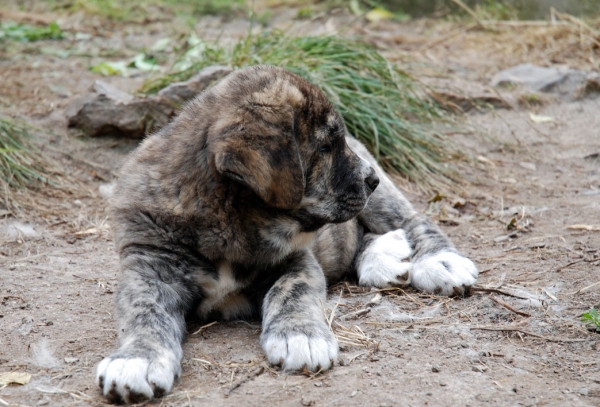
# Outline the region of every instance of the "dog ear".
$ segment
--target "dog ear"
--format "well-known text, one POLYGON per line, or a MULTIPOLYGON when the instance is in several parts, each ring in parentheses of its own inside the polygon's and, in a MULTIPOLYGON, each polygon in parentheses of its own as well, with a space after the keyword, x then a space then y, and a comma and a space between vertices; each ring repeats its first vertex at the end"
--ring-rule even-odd
POLYGON ((271 128, 260 134, 250 131, 246 132, 241 126, 222 135, 210 145, 215 161, 215 165, 218 172, 246 186, 256 193, 263 201, 275 207, 283 209, 293 209, 299 205, 304 193, 305 184, 302 164, 297 143, 290 131, 279 130, 271 128))

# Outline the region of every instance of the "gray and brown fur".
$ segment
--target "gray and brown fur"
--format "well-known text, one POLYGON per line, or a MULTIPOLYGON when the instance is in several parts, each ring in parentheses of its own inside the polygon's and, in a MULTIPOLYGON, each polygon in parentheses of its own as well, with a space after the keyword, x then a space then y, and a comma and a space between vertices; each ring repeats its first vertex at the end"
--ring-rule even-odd
MULTIPOLYGON (((413 251, 413 260, 441 250, 455 251, 450 242, 430 220, 416 213, 362 145, 347 135, 342 118, 320 90, 292 73, 276 67, 260 66, 236 71, 189 103, 174 121, 144 141, 125 164, 113 196, 111 214, 122 275, 116 302, 121 347, 98 367, 98 379, 105 395, 114 401, 133 402, 162 395, 170 390, 174 379, 180 374, 181 344, 185 335, 186 319, 263 317, 261 341, 270 360, 288 369, 306 367, 312 370, 330 367, 324 360, 335 359, 338 345, 322 317, 321 302, 325 300, 326 286, 352 271, 359 255, 373 238, 399 228, 405 229, 413 251), (324 347, 300 366, 302 355, 271 359, 284 347, 301 342, 324 347)), ((461 294, 467 287, 456 287, 461 294)))

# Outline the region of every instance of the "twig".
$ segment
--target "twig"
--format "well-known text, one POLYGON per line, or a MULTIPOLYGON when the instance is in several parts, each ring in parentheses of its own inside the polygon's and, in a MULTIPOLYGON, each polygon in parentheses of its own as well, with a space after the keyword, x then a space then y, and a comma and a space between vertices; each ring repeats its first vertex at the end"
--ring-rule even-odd
POLYGON ((586 260, 585 258, 581 258, 583 259, 576 260, 558 268, 554 271, 558 272, 562 271, 562 270, 571 266, 578 263, 582 262, 586 260))
POLYGON ((498 304, 504 307, 512 312, 522 316, 528 317, 532 316, 530 314, 517 310, 508 304, 501 300, 493 296, 490 296, 490 300, 491 299, 498 304))
POLYGON ((218 324, 218 321, 214 321, 210 323, 202 326, 196 331, 191 334, 191 335, 195 335, 198 334, 205 329, 216 324, 218 324))
POLYGON ((568 293, 567 295, 575 295, 587 290, 595 286, 600 285, 600 281, 595 283, 580 289, 572 293, 568 293))
POLYGON ((448 34, 442 37, 429 42, 421 47, 419 50, 424 51, 434 47, 441 44, 474 28, 478 24, 469 24, 471 25, 454 30, 448 34))
POLYGON ((477 23, 481 28, 485 30, 486 28, 485 26, 473 10, 460 0, 450 0, 456 4, 470 15, 477 23))
POLYGON ((567 26, 572 25, 568 23, 563 21, 547 21, 525 20, 521 21, 505 20, 481 20, 481 23, 486 26, 491 25, 501 26, 518 27, 540 27, 555 26, 560 25, 567 26))
MULTIPOLYGON (((341 317, 338 319, 342 320, 353 316, 355 317, 359 317, 367 314, 372 310, 369 308, 365 308, 340 316, 341 317)), ((331 325, 330 323, 330 327, 331 329, 331 325)))
POLYGON ((552 342, 585 342, 591 339, 582 339, 560 338, 552 338, 544 336, 529 332, 519 328, 509 327, 502 327, 498 328, 490 327, 470 327, 471 330, 478 330, 493 331, 508 332, 512 331, 517 332, 552 342))
POLYGON ((343 292, 343 288, 342 290, 341 288, 338 300, 331 312, 328 321, 329 330, 332 331, 332 322, 334 318, 335 314, 335 312, 341 301, 342 296, 343 292))
POLYGON ((594 225, 577 224, 573 225, 570 225, 566 227, 567 229, 572 230, 576 230, 595 231, 600 231, 600 226, 594 225))
POLYGON ((492 288, 476 287, 472 287, 470 291, 481 292, 495 293, 499 294, 516 298, 526 300, 532 299, 530 298, 524 297, 504 291, 497 289, 492 288))
POLYGON ((252 379, 260 375, 265 371, 265 367, 261 365, 261 366, 253 370, 244 377, 243 378, 238 380, 234 383, 233 383, 229 389, 226 394, 227 396, 231 394, 231 392, 239 387, 243 384, 252 379))

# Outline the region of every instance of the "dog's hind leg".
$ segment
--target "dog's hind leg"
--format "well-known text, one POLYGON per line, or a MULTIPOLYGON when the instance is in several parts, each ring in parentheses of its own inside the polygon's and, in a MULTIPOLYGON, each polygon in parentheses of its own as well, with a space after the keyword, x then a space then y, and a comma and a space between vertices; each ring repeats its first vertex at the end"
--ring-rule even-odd
POLYGON ((350 137, 346 140, 353 151, 372 165, 380 179, 380 184, 371 197, 365 209, 357 217, 367 230, 363 247, 358 254, 356 266, 359 280, 362 284, 379 286, 404 285, 408 283, 417 288, 431 293, 447 295, 464 295, 475 282, 478 274, 476 266, 468 259, 459 254, 451 242, 430 219, 416 211, 378 164, 375 159, 359 141, 350 137), (409 246, 412 265, 403 264, 407 245, 409 246), (375 264, 375 259, 379 259, 386 267, 375 264), (399 264, 394 265, 394 258, 400 258, 399 264), (400 234, 399 229, 404 231, 406 239, 400 234), (387 259, 380 255, 387 252, 387 259), (387 267, 386 272, 380 272, 387 267))
POLYGON ((138 247, 132 245, 123 250, 121 265, 123 272, 117 293, 116 309, 120 342, 120 348, 112 355, 104 359, 97 368, 97 379, 105 397, 114 402, 135 403, 164 395, 170 391, 174 381, 181 373, 180 363, 182 356, 182 342, 185 332, 185 314, 194 303, 195 295, 191 290, 194 284, 187 269, 189 265, 177 254, 148 246, 138 247))

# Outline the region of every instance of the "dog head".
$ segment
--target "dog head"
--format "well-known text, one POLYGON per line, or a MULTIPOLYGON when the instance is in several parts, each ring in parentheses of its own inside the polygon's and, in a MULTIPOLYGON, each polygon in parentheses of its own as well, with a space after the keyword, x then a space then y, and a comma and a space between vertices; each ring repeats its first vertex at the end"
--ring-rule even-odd
POLYGON ((209 133, 208 148, 218 173, 248 188, 270 206, 289 211, 290 215, 296 217, 307 230, 317 228, 326 223, 344 222, 357 215, 364 207, 379 181, 372 167, 350 150, 345 140, 346 130, 341 116, 318 88, 288 71, 270 66, 257 66, 233 72, 203 96, 205 102, 219 107, 209 133))

